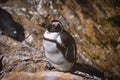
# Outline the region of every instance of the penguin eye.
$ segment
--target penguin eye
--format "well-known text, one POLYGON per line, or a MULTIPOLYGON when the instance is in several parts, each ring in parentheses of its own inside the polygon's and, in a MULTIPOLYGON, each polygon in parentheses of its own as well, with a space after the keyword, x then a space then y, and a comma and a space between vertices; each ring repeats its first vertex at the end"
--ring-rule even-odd
POLYGON ((13 31, 14 34, 17 34, 17 31, 13 31))

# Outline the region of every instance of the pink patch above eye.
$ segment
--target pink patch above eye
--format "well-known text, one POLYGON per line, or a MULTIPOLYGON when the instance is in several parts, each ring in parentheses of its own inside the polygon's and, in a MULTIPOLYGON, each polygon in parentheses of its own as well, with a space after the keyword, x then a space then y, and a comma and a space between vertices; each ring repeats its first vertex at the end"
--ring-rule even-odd
POLYGON ((57 26, 58 26, 59 22, 53 22, 52 25, 57 26))

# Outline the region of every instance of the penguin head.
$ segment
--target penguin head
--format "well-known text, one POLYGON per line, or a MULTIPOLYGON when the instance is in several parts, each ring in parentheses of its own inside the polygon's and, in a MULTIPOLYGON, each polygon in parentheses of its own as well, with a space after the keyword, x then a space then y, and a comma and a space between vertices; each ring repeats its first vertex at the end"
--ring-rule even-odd
POLYGON ((24 31, 25 31, 22 25, 18 23, 14 23, 14 27, 16 30, 17 35, 16 35, 12 38, 20 42, 23 42, 21 41, 25 40, 25 35, 24 31))
POLYGON ((6 28, 6 25, 3 29, 2 27, 2 31, 1 34, 4 35, 11 37, 11 38, 16 40, 20 42, 22 42, 25 38, 24 29, 22 25, 18 23, 14 23, 14 24, 8 26, 8 24, 6 28))
POLYGON ((15 21, 13 19, 11 14, 5 10, 1 8, 0 9, 0 30, 1 32, 0 33, 3 35, 5 35, 12 38, 13 39, 18 40, 16 41, 22 42, 25 38, 24 29, 22 25, 15 21))
POLYGON ((6 26, 8 27, 4 27, 4 25, 2 25, 1 32, 2 30, 2 35, 6 35, 12 38, 15 38, 17 36, 17 32, 15 28, 13 26, 9 25, 6 26))
POLYGON ((63 23, 58 20, 52 20, 50 23, 46 24, 46 27, 49 32, 62 32, 64 28, 63 24, 61 24, 63 23))

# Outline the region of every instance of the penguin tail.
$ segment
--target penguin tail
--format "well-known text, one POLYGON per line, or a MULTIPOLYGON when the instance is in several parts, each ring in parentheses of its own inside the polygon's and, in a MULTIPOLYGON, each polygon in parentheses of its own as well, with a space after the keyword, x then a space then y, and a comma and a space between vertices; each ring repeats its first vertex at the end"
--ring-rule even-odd
POLYGON ((75 63, 73 67, 70 72, 73 74, 81 76, 89 79, 98 80, 104 80, 104 72, 103 72, 96 68, 91 65, 86 64, 82 63, 75 63))

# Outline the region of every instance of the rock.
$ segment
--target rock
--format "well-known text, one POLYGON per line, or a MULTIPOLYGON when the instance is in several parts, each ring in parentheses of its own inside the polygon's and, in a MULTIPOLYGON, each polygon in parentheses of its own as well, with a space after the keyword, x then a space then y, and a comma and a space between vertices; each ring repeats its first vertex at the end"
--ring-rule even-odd
POLYGON ((47 72, 43 71, 43 72, 32 73, 28 72, 12 72, 5 74, 5 76, 0 80, 83 80, 84 78, 74 75, 73 75, 69 73, 57 72, 47 72))
MULTIPOLYGON (((41 51, 42 41, 43 37, 44 29, 39 26, 41 26, 40 24, 44 22, 46 23, 51 20, 54 19, 60 19, 64 23, 66 27, 65 28, 73 35, 74 35, 77 45, 78 58, 78 62, 84 62, 88 64, 90 64, 104 71, 109 73, 109 71, 114 73, 118 75, 119 73, 120 75, 119 69, 120 68, 115 66, 120 66, 120 33, 119 20, 120 10, 118 5, 120 4, 118 0, 107 0, 109 1, 101 0, 102 1, 96 0, 9 0, 9 1, 3 4, 1 2, 0 7, 1 7, 11 13, 13 18, 18 22, 20 22, 23 26, 25 30, 25 36, 26 34, 25 40, 25 44, 23 45, 5 36, 0 36, 0 52, 3 53, 4 57, 3 62, 3 67, 6 68, 13 64, 14 63, 18 63, 18 65, 11 71, 21 71, 34 72, 45 71, 44 67, 42 65, 46 62, 44 61, 43 60, 41 65, 41 58, 44 58, 44 51, 41 51), (49 4, 49 1, 53 1, 52 4, 49 4), (10 44, 12 43, 13 45, 10 44)), ((118 80, 120 79, 116 79, 114 80, 118 80)))

